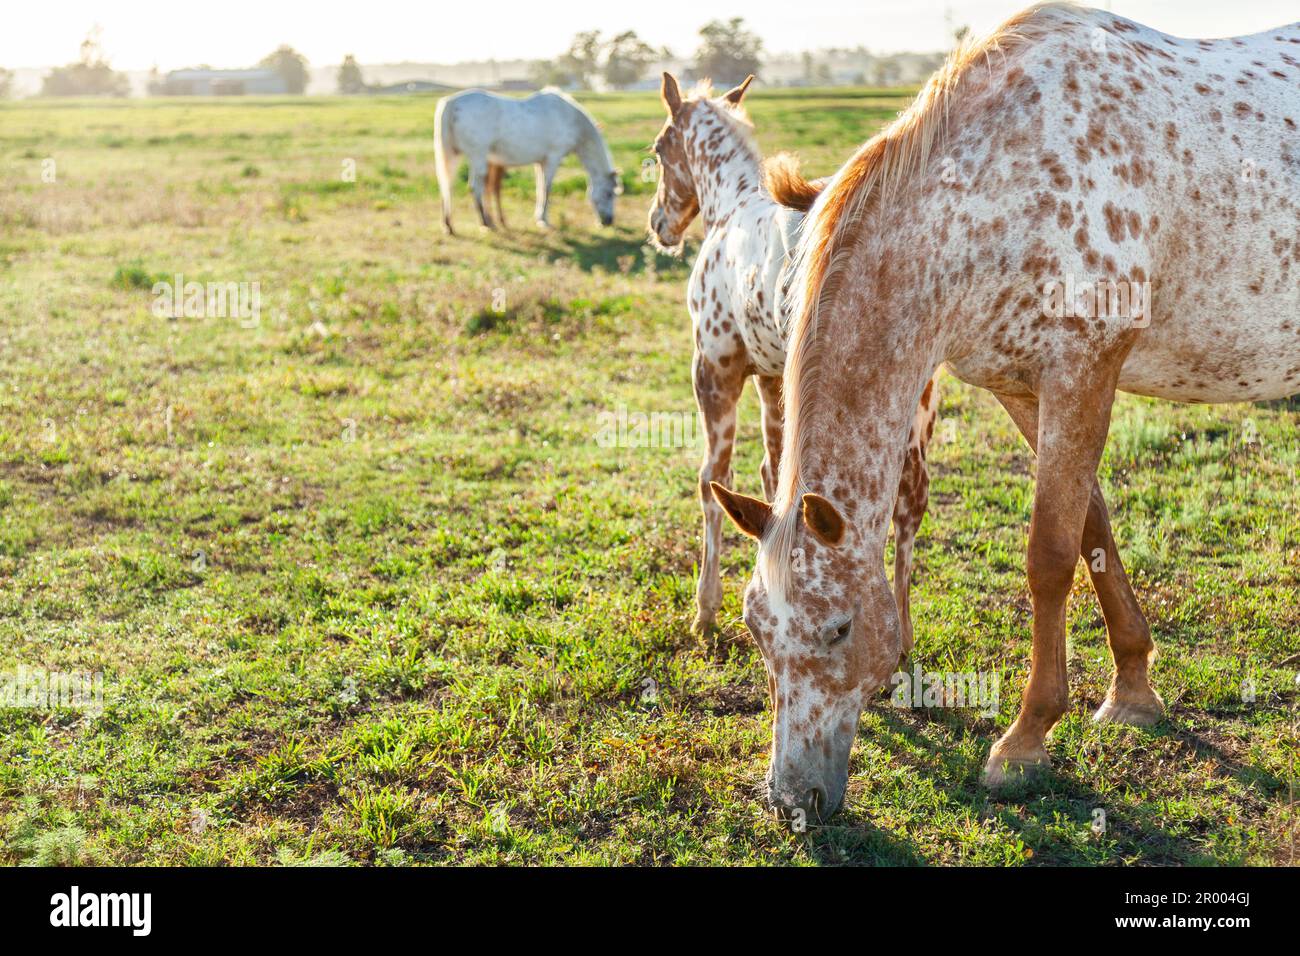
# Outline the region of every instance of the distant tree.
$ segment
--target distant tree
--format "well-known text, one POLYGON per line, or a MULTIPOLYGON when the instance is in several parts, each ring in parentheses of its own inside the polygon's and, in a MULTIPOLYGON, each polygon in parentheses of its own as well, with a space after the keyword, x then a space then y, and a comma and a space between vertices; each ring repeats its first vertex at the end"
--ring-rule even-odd
POLYGON ((41 96, 107 96, 126 97, 130 91, 129 79, 123 74, 113 71, 104 56, 99 42, 100 28, 94 27, 82 42, 78 61, 67 66, 55 68, 43 79, 41 96))
POLYGON ((304 94, 308 80, 307 59, 288 45, 282 45, 260 61, 257 66, 274 70, 284 79, 288 92, 295 94, 304 94))
POLYGON ((969 36, 971 32, 969 25, 963 25, 953 30, 953 34, 955 45, 960 46, 969 36))
POLYGON ((602 48, 599 31, 586 31, 575 35, 567 51, 553 60, 538 60, 533 62, 530 69, 530 79, 539 86, 576 87, 591 88, 595 79, 601 74, 602 48))
POLYGON ((349 54, 345 58, 337 73, 337 88, 339 93, 349 95, 361 93, 366 87, 360 67, 353 55, 349 54))
POLYGON ((871 84, 878 87, 891 87, 899 84, 901 77, 901 72, 897 62, 892 56, 876 60, 871 67, 871 84))
POLYGON ((750 73, 757 75, 760 68, 761 39, 745 28, 743 18, 736 17, 725 22, 716 20, 708 23, 700 31, 702 43, 695 56, 694 70, 697 76, 710 78, 719 85, 733 85, 745 79, 750 73))
POLYGON ((578 79, 563 68, 558 61, 544 60, 536 60, 531 63, 529 70, 529 80, 539 87, 553 86, 563 88, 578 85, 578 79))
POLYGON ((6 99, 12 94, 13 71, 0 67, 0 99, 6 99))
POLYGON ((586 31, 576 34, 568 50, 557 60, 556 65, 561 73, 568 75, 579 85, 590 89, 596 77, 600 75, 602 45, 599 31, 586 31))
POLYGON ((644 76, 651 64, 666 56, 668 51, 657 51, 639 38, 635 31, 628 30, 615 36, 606 46, 603 73, 606 84, 615 89, 624 89, 637 83, 644 76))

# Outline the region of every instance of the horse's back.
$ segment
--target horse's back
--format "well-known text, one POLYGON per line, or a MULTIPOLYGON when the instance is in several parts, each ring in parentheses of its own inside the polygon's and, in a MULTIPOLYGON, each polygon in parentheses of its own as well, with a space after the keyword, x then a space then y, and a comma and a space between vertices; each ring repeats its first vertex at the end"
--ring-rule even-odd
MULTIPOLYGON (((937 216, 962 228, 953 231, 959 257, 983 241, 982 257, 1018 264, 1039 292, 1049 282, 1109 282, 1146 287, 1149 326, 1139 333, 1119 382, 1124 390, 1184 401, 1221 401, 1275 397, 1300 388, 1300 229, 1300 135, 1300 23, 1247 37, 1207 40, 1175 38, 1108 13, 1067 7, 1042 10, 1052 29, 985 65, 971 65, 973 93, 951 143, 960 195, 938 200, 937 216), (1025 228, 1007 229, 1006 209, 1021 210, 1025 228)), ((978 272, 979 294, 1006 302, 1005 272, 978 272)), ((1098 334, 1120 336, 1127 326, 1094 320, 1098 334)), ((987 375, 1000 365, 992 355, 967 365, 987 375)))
POLYGON ((458 150, 472 154, 483 154, 504 165, 523 165, 566 154, 574 149, 578 141, 577 127, 572 118, 576 108, 562 94, 541 91, 522 99, 501 96, 481 89, 469 89, 449 96, 443 102, 454 130, 458 150))

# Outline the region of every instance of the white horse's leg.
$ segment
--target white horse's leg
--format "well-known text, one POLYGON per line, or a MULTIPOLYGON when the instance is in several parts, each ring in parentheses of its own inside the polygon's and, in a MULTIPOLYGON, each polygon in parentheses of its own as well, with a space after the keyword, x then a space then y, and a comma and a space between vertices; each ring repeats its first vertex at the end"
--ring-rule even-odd
POLYGON ((501 193, 503 180, 506 174, 506 167, 492 162, 489 167, 487 186, 489 201, 489 210, 494 212, 497 221, 502 229, 508 231, 508 226, 504 216, 501 193))
POLYGON ((476 207, 478 211, 483 225, 489 229, 494 229, 493 224, 487 212, 485 197, 488 171, 488 159, 484 156, 472 158, 470 162, 470 184, 476 207))
POLYGON ((548 159, 536 165, 536 197, 535 218, 538 225, 544 228, 550 228, 548 217, 549 195, 553 180, 559 165, 558 160, 548 159))

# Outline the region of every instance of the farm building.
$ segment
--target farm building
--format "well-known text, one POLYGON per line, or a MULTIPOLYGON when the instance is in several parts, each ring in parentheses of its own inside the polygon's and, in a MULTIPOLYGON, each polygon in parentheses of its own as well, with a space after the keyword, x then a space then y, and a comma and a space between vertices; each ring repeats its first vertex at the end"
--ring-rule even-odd
POLYGON ((184 69, 169 72, 157 92, 161 95, 225 96, 230 95, 268 95, 285 94, 289 92, 285 79, 274 70, 257 68, 236 70, 184 69))

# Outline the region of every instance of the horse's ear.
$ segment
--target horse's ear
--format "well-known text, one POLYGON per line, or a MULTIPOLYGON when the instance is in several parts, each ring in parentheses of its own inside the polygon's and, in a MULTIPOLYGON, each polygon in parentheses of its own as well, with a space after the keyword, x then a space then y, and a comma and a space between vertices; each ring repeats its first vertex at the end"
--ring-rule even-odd
POLYGON ((710 482, 710 487, 715 498, 732 520, 740 531, 754 538, 761 538, 771 518, 771 506, 762 500, 735 493, 716 482, 710 482))
POLYGON ((682 104, 681 94, 677 80, 671 73, 664 71, 661 90, 661 97, 670 115, 675 116, 682 104))
POLYGON ((750 74, 742 83, 725 94, 723 98, 728 102, 734 106, 738 106, 743 98, 749 86, 755 78, 755 74, 750 74))
POLYGON ((808 493, 802 496, 802 515, 805 523, 811 532, 826 545, 834 547, 842 542, 845 532, 845 521, 835 507, 828 499, 816 494, 808 493))

